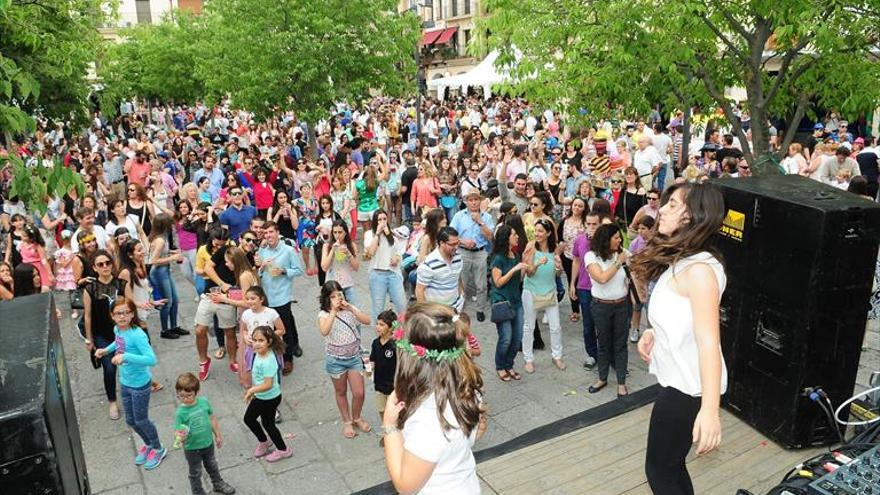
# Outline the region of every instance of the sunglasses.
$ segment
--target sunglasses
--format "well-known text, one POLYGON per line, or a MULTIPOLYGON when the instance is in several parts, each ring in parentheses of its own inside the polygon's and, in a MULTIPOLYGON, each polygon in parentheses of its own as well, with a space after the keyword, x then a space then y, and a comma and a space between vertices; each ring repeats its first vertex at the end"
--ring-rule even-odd
POLYGON ((555 152, 551 154, 554 156, 560 156, 563 154, 561 153, 555 152))
POLYGON ((242 194, 242 192, 240 191, 236 191, 234 192, 230 192, 230 195, 233 196, 241 196, 242 194))
POLYGON ((529 204, 533 207, 537 207, 542 206, 538 203, 531 203, 529 204))
POLYGON ((256 239, 251 237, 246 237, 248 238, 242 238, 242 241, 245 242, 249 243, 253 243, 257 240, 256 239))
POLYGON ((95 266, 98 268, 112 267, 112 262, 108 261, 101 261, 99 262, 95 262, 95 266))
POLYGON ((611 180, 612 184, 622 184, 623 182, 623 180, 615 179, 617 180, 611 180))
POLYGON ((655 201, 659 199, 658 197, 648 197, 646 198, 650 201, 655 201))

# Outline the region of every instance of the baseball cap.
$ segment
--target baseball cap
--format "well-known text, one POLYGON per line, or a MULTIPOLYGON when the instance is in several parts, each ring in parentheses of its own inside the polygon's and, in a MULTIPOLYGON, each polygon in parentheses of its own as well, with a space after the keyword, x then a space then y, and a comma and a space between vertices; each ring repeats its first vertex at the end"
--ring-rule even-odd
POLYGON ((821 123, 816 123, 813 128, 815 130, 824 130, 825 126, 821 123))

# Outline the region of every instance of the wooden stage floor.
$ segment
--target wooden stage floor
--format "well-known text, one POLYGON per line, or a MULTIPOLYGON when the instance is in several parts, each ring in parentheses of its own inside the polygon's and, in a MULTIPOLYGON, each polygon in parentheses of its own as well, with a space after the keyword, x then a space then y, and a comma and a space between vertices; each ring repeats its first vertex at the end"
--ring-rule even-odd
MULTIPOLYGON (((644 475, 644 460, 648 421, 653 403, 602 422, 477 464, 484 494, 523 495, 544 494, 637 495, 651 493, 644 475)), ((795 465, 824 449, 784 450, 722 408, 723 441, 719 449, 700 458, 690 453, 688 465, 697 494, 732 495, 741 487, 757 495, 763 495, 781 480, 782 476, 795 465)))

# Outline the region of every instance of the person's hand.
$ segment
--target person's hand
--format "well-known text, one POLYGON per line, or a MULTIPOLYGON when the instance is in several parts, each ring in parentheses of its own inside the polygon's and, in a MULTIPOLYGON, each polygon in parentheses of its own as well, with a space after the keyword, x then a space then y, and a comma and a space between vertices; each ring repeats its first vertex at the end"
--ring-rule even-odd
POLYGON ((111 363, 117 366, 119 366, 123 364, 124 360, 124 354, 117 354, 111 359, 111 363))
POLYGON ((171 256, 173 261, 178 262, 179 262, 183 261, 183 255, 178 251, 177 251, 171 256))
POLYGON ((262 258, 259 254, 255 254, 254 258, 254 262, 256 266, 262 268, 262 266, 264 263, 263 259, 262 258))
POLYGON ((397 400, 396 391, 392 391, 387 400, 384 414, 383 415, 382 422, 384 426, 397 426, 397 421, 400 413, 406 404, 397 400))
POLYGON ((217 447, 218 448, 222 448, 223 444, 223 439, 221 434, 217 433, 215 436, 215 444, 217 447))
POLYGON ((221 286, 221 292, 225 293, 229 291, 231 289, 231 285, 227 283, 223 283, 221 286))
POLYGON ((471 212, 470 215, 473 221, 478 224, 478 225, 482 223, 481 215, 480 212, 471 212))
POLYGON ((272 267, 270 270, 270 275, 274 277, 279 277, 285 274, 285 272, 282 268, 276 267, 272 267))
POLYGON ((697 454, 702 455, 712 451, 720 445, 722 437, 720 415, 718 410, 711 412, 701 407, 694 423, 692 434, 693 435, 692 442, 697 445, 697 454))
POLYGON ((390 266, 395 267, 399 264, 400 260, 400 257, 397 255, 393 255, 395 256, 392 256, 389 262, 390 266))
POLYGON ((253 389, 253 387, 252 387, 248 389, 247 390, 244 396, 245 403, 249 403, 253 398, 255 393, 253 389))
POLYGON ((150 301, 149 306, 147 309, 151 309, 150 307, 160 307, 164 305, 168 302, 168 298, 164 298, 162 299, 150 301))
MULTIPOLYGON (((102 349, 96 349, 94 355, 95 353, 95 357, 99 359, 102 358, 107 355, 107 353, 106 349, 100 348, 102 349)), ((91 343, 86 346, 88 347, 93 347, 95 346, 91 343)))
POLYGON ((546 257, 542 257, 540 261, 535 264, 539 266, 546 264, 549 260, 548 257, 544 256, 546 257))
POLYGON ((216 304, 222 304, 227 302, 228 298, 221 293, 211 292, 213 293, 209 293, 209 296, 212 302, 216 304))
POLYGON ((574 285, 570 285, 569 288, 569 296, 570 300, 575 301, 579 300, 578 299, 576 289, 574 285))
POLYGON ((642 333, 637 345, 637 350, 642 360, 647 363, 651 362, 653 346, 654 344, 654 331, 649 329, 642 333))

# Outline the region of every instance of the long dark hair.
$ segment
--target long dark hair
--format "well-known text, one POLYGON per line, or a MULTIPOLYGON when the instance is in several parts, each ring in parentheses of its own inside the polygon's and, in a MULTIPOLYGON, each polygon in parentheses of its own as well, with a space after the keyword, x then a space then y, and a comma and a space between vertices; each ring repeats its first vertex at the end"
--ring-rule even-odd
MULTIPOLYGON (((383 209, 377 209, 373 214, 371 221, 370 228, 374 235, 381 235, 377 231, 378 226, 379 222, 379 214, 385 214, 387 219, 389 214, 383 209)), ((389 233, 385 234, 387 242, 390 246, 394 246, 394 239, 393 235, 390 231, 390 225, 389 227, 389 233)))
POLYGON ((115 308, 121 306, 125 306, 130 312, 132 316, 132 319, 129 324, 129 328, 139 328, 145 331, 146 325, 139 317, 136 304, 130 299, 124 297, 124 296, 114 300, 109 312, 112 314, 115 308))
POLYGON ((710 241, 721 226, 725 215, 724 199, 719 189, 714 185, 705 183, 684 183, 671 185, 663 194, 661 204, 665 205, 677 191, 682 191, 686 213, 685 220, 670 236, 659 233, 660 215, 654 229, 654 235, 646 247, 633 258, 632 270, 634 277, 646 281, 655 280, 670 266, 674 265, 678 260, 707 250, 721 262, 721 257, 710 241))
POLYGON ((504 221, 504 225, 510 226, 514 230, 516 231, 519 237, 518 243, 516 251, 518 255, 522 255, 528 242, 524 224, 522 217, 518 214, 507 215, 504 221))
POLYGON ((284 353, 285 345, 282 338, 276 334, 273 327, 265 325, 261 325, 254 329, 254 334, 260 333, 267 341, 269 352, 284 353))
POLYGON ((440 226, 442 220, 446 218, 444 210, 441 208, 436 208, 431 210, 426 214, 425 221, 425 235, 430 243, 430 247, 432 251, 437 245, 437 236, 441 227, 440 226))
POLYGON ((36 267, 29 263, 21 263, 14 268, 12 275, 13 279, 13 291, 14 297, 18 297, 37 294, 41 291, 41 287, 34 284, 34 276, 37 272, 36 267))
POLYGON ((331 308, 330 297, 335 292, 343 292, 343 289, 339 283, 334 280, 329 280, 322 286, 319 298, 319 306, 322 311, 329 311, 331 308))
POLYGON ((118 270, 120 273, 124 270, 128 270, 130 275, 132 285, 141 286, 140 278, 138 275, 138 269, 142 269, 141 271, 146 277, 146 270, 145 266, 139 266, 137 262, 134 258, 134 252, 138 245, 143 245, 138 241, 130 238, 122 247, 119 252, 118 266, 118 270))
MULTIPOLYGON (((452 425, 444 416, 445 409, 449 406, 463 434, 467 437, 478 426, 481 409, 479 398, 482 394, 483 382, 479 370, 468 353, 464 352, 454 360, 437 360, 421 358, 402 351, 398 356, 398 364, 395 379, 396 396, 406 404, 398 416, 397 427, 401 428, 430 394, 434 393, 438 420, 444 432, 452 429, 452 425)), ((456 320, 454 310, 447 306, 435 303, 416 303, 408 308, 406 322, 407 336, 411 344, 421 346, 428 350, 443 350, 459 348, 465 345, 461 332, 463 323, 456 320)))
MULTIPOLYGON (((510 237, 516 231, 509 225, 501 225, 495 233, 491 253, 489 257, 491 261, 496 256, 508 257, 508 253, 511 247, 510 244, 510 237)), ((517 246, 514 247, 515 256, 518 261, 522 253, 517 251, 517 246)))
POLYGON ((597 229, 591 240, 590 246, 592 251, 602 260, 609 260, 614 253, 611 250, 610 243, 612 238, 615 234, 619 234, 619 230, 616 224, 602 224, 597 229))
POLYGON ((174 220, 171 216, 164 213, 160 213, 153 218, 150 231, 148 238, 150 242, 157 238, 162 237, 164 238, 171 228, 174 220))
MULTIPOLYGON (((546 241, 548 249, 546 250, 549 252, 554 252, 556 248, 557 244, 556 233, 553 223, 549 220, 545 218, 542 218, 534 222, 536 226, 540 225, 547 233, 546 241)), ((538 242, 539 241, 535 240, 535 245, 536 251, 538 248, 538 242)))
POLYGON ((331 229, 331 237, 333 228, 341 228, 344 233, 344 243, 353 257, 357 255, 356 247, 355 244, 351 238, 349 228, 346 222, 342 219, 338 219, 333 222, 331 229))

